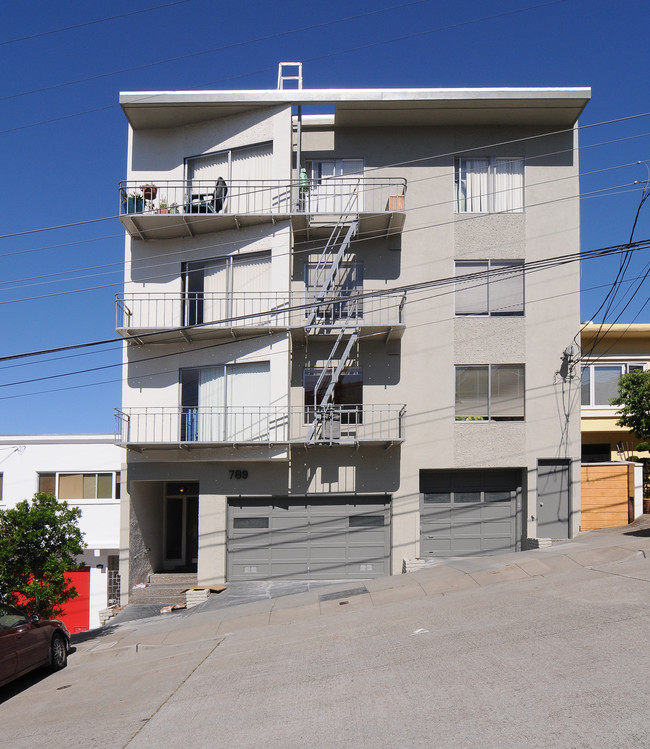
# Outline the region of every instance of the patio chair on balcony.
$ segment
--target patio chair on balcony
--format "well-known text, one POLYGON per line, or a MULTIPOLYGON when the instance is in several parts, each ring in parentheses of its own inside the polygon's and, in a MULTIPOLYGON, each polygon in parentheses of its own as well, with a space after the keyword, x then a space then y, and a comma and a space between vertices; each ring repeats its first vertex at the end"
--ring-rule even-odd
POLYGON ((219 177, 216 182, 214 191, 205 193, 201 192, 192 194, 189 202, 185 204, 184 213, 213 214, 218 213, 222 211, 228 190, 227 184, 223 178, 219 177))

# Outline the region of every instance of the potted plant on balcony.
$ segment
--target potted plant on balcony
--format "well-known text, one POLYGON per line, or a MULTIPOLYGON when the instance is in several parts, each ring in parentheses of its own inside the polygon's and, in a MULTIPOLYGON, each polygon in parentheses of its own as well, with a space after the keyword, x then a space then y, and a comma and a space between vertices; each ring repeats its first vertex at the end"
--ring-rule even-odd
POLYGON ((156 199, 157 193, 157 186, 150 184, 146 184, 140 187, 143 194, 144 200, 148 201, 152 201, 156 199))
POLYGON ((144 200, 143 195, 137 192, 129 193, 126 199, 126 214, 138 213, 142 213, 144 210, 144 200))
POLYGON ((168 205, 166 196, 161 196, 161 198, 159 204, 158 210, 157 212, 161 214, 167 214, 171 211, 170 210, 168 205))

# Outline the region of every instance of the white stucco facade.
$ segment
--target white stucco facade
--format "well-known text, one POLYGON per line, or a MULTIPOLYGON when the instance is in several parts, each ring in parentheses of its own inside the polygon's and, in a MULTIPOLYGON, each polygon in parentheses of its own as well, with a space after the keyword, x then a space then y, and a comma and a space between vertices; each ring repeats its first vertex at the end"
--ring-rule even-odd
MULTIPOLYGON (((31 499, 39 490, 40 477, 48 476, 57 498, 68 502, 70 506, 80 507, 82 513, 79 525, 83 533, 87 549, 80 561, 92 567, 99 565, 107 568, 108 556, 117 554, 119 547, 119 477, 124 454, 123 449, 115 445, 114 434, 84 434, 80 435, 0 435, 0 473, 2 477, 2 495, 0 505, 4 508, 13 508, 19 501, 31 499), (61 488, 66 486, 66 477, 86 476, 88 486, 91 476, 105 476, 105 486, 110 482, 110 496, 70 497, 61 492, 61 488)), ((109 494, 108 490, 100 490, 99 494, 109 494)))

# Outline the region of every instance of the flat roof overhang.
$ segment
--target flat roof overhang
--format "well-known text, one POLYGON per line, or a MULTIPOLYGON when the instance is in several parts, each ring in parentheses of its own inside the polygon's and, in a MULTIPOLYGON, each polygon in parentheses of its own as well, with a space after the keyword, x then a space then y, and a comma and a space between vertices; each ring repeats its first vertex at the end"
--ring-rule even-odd
POLYGON ((379 89, 333 89, 198 91, 163 91, 121 92, 118 100, 133 129, 158 129, 189 125, 257 110, 279 108, 295 105, 334 106, 335 127, 486 125, 522 125, 564 128, 573 126, 591 98, 591 89, 587 87, 537 88, 379 89))
POLYGON ((641 340, 650 341, 650 323, 614 323, 616 324, 605 323, 601 324, 587 323, 581 331, 581 340, 582 344, 590 343, 595 340, 612 342, 632 340, 641 340))

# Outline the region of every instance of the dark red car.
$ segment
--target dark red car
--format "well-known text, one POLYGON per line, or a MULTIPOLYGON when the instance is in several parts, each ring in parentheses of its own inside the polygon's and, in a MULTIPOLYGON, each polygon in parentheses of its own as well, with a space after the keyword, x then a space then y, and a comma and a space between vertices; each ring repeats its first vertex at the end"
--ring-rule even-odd
POLYGON ((67 666, 67 658, 70 647, 70 635, 63 622, 56 620, 41 620, 36 616, 31 616, 13 606, 0 602, 0 687, 34 669, 47 665, 53 670, 59 670, 67 666))

